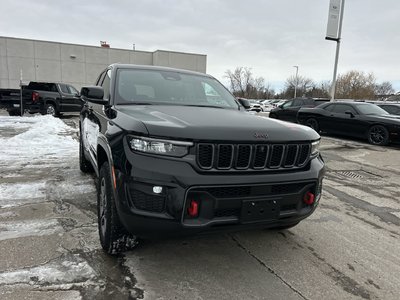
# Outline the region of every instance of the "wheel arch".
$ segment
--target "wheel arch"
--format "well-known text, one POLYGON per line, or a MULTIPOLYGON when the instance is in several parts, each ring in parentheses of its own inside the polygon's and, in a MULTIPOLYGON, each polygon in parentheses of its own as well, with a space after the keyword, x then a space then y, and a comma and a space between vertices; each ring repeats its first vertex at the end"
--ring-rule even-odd
POLYGON ((99 175, 100 169, 104 162, 108 162, 110 169, 111 174, 110 174, 113 179, 115 175, 113 174, 114 166, 112 152, 110 146, 109 146, 107 138, 100 132, 98 138, 97 149, 96 153, 97 159, 97 166, 96 171, 97 175, 99 175))
POLYGON ((56 110, 59 111, 59 106, 56 100, 52 98, 45 98, 44 101, 44 106, 48 105, 46 104, 50 104, 54 105, 56 110))

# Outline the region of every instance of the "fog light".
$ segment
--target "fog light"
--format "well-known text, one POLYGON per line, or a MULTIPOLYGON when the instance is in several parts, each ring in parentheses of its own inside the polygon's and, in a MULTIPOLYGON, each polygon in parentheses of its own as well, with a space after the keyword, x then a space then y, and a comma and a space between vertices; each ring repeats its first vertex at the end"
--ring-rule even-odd
POLYGON ((303 202, 308 205, 312 205, 314 203, 315 199, 315 195, 313 193, 309 192, 308 192, 304 195, 303 200, 303 202))
POLYGON ((160 186, 154 186, 153 189, 153 193, 158 194, 162 193, 163 188, 160 186))

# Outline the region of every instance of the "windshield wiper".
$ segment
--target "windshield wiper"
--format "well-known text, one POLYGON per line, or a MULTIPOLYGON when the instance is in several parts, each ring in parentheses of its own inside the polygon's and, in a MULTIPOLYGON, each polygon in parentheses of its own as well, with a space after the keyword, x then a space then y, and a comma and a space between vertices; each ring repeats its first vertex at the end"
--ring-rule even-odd
POLYGON ((184 104, 180 104, 183 106, 188 106, 199 107, 203 107, 214 108, 225 109, 225 108, 220 106, 206 105, 196 105, 184 104))

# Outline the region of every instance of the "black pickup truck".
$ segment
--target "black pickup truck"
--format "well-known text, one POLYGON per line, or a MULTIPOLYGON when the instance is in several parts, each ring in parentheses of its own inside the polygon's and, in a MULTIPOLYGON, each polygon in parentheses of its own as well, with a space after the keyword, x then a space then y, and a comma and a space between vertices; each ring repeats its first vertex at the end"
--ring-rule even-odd
MULTIPOLYGON (((54 116, 57 116, 65 112, 78 112, 81 110, 83 102, 81 101, 79 93, 72 85, 61 83, 39 82, 31 82, 26 86, 22 86, 22 100, 23 110, 32 113, 50 114, 54 116)), ((19 115, 21 110, 21 89, 0 89, 0 107, 6 109, 10 115, 19 115)))
POLYGON ((84 172, 95 172, 98 178, 98 224, 101 245, 108 254, 115 254, 135 244, 137 238, 160 238, 173 235, 190 235, 206 231, 235 230, 249 228, 290 228, 312 214, 319 203, 325 167, 318 150, 320 136, 311 128, 249 114, 226 88, 213 77, 200 73, 168 68, 115 64, 110 66, 99 75, 95 86, 82 87, 81 94, 85 103, 80 115, 80 146, 79 157, 80 169, 84 172))

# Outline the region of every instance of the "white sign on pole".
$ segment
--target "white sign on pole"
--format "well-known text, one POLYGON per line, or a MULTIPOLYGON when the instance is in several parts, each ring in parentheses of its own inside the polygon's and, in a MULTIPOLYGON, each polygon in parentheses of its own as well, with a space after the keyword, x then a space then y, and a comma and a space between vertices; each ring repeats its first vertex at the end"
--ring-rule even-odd
POLYGON ((340 17, 340 12, 342 0, 330 0, 329 12, 328 19, 327 31, 326 35, 326 39, 333 40, 337 40, 338 38, 338 33, 340 17))

